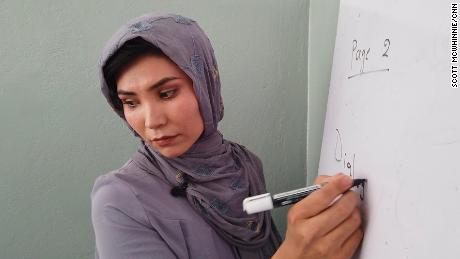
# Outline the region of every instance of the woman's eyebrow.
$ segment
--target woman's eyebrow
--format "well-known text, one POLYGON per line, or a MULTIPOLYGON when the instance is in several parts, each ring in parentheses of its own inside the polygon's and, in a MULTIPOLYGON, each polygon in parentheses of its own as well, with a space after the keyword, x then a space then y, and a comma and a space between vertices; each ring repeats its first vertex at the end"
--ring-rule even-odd
MULTIPOLYGON (((180 79, 180 77, 171 76, 169 77, 165 77, 158 81, 147 89, 147 91, 150 91, 155 89, 173 80, 180 79)), ((117 94, 120 95, 136 95, 136 93, 128 91, 127 91, 120 89, 121 90, 117 90, 117 94)))

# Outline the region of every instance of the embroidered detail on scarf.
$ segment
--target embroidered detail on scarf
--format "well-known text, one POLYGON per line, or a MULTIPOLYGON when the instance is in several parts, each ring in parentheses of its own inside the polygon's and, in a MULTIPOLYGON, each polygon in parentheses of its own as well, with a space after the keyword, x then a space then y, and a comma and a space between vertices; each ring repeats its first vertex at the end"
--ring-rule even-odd
POLYGON ((217 81, 219 76, 219 73, 217 69, 213 67, 212 69, 211 67, 211 73, 214 81, 217 81))
POLYGON ((134 33, 145 31, 151 29, 153 26, 153 21, 147 20, 148 21, 144 20, 133 24, 130 26, 131 32, 134 33))
POLYGON ((211 169, 207 167, 202 166, 200 167, 199 168, 195 170, 195 173, 199 175, 206 176, 211 175, 212 173, 211 169))
POLYGON ((178 172, 176 175, 176 182, 180 184, 182 184, 184 181, 184 173, 179 171, 178 172))
POLYGON ((231 184, 230 188, 235 191, 242 188, 241 178, 236 178, 236 180, 235 178, 231 184))
POLYGON ((189 18, 184 17, 180 15, 174 15, 174 19, 176 23, 187 25, 189 25, 193 22, 195 21, 189 18))
POLYGON ((260 232, 261 226, 260 224, 254 221, 247 221, 247 225, 246 223, 247 228, 258 233, 260 232))
POLYGON ((228 206, 224 203, 218 199, 216 198, 215 198, 210 201, 210 206, 221 213, 222 214, 226 214, 228 210, 228 206))
POLYGON ((202 75, 203 71, 203 63, 200 56, 196 54, 194 54, 191 58, 191 63, 192 67, 196 74, 201 75, 202 75))
POLYGON ((241 167, 241 163, 238 157, 233 154, 232 153, 233 162, 234 160, 234 165, 233 167, 237 170, 239 170, 241 167))
POLYGON ((200 212, 205 216, 209 218, 210 216, 207 208, 202 205, 198 200, 193 200, 193 201, 197 206, 200 212))

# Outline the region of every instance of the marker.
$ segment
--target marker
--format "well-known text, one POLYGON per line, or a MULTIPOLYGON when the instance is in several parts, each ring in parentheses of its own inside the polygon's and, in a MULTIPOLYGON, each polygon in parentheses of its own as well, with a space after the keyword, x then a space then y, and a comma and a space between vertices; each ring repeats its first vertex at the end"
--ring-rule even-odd
MULTIPOLYGON (((314 185, 294 190, 273 195, 273 196, 269 193, 259 195, 246 198, 243 201, 243 210, 248 214, 252 214, 291 204, 295 203, 306 197, 315 191, 320 189, 328 183, 326 182, 314 185)), ((354 179, 351 188, 361 185, 365 184, 367 180, 365 179, 354 179)), ((335 202, 340 196, 338 196, 331 204, 335 202)))

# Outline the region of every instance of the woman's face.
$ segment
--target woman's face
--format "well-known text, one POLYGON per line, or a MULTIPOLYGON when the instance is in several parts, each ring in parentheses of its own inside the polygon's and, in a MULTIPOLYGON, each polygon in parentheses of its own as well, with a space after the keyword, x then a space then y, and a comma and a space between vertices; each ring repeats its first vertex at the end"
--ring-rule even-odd
POLYGON ((143 56, 122 71, 117 81, 117 89, 118 95, 123 104, 124 115, 130 126, 149 144, 167 158, 174 158, 186 152, 202 134, 204 127, 197 100, 193 88, 192 80, 173 62, 169 58, 162 56, 143 56))

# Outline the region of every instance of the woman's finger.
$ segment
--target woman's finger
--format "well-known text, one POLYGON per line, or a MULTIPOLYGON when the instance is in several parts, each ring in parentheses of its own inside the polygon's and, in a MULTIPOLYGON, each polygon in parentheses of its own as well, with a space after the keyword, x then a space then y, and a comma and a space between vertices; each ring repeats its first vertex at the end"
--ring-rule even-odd
POLYGON ((315 216, 323 211, 327 209, 334 200, 338 196, 346 191, 350 188, 352 184, 352 180, 350 177, 343 174, 339 174, 328 178, 327 184, 319 190, 316 191, 296 204, 289 210, 288 217, 288 221, 294 221, 300 219, 306 219, 315 216))
POLYGON ((339 255, 336 257, 333 258, 342 258, 346 259, 350 258, 354 255, 362 240, 364 234, 361 228, 359 228, 346 240, 341 249, 339 249, 339 255))
POLYGON ((324 238, 325 242, 332 244, 338 248, 342 247, 346 240, 348 240, 351 235, 360 227, 362 221, 361 216, 359 211, 356 207, 349 217, 335 228, 325 235, 324 238))
POLYGON ((341 198, 330 207, 317 216, 311 219, 311 224, 314 226, 321 226, 317 233, 320 237, 325 235, 334 229, 348 218, 349 218, 352 213, 355 209, 358 203, 358 198, 355 192, 351 191, 347 191, 341 198))
POLYGON ((319 184, 328 180, 326 179, 332 177, 330 176, 324 175, 319 175, 315 180, 314 182, 315 184, 319 184))

